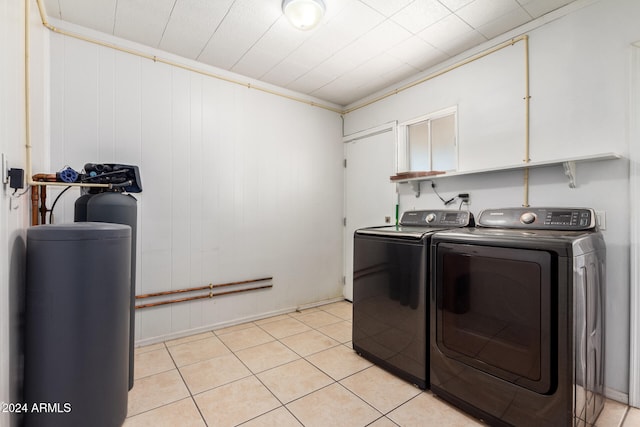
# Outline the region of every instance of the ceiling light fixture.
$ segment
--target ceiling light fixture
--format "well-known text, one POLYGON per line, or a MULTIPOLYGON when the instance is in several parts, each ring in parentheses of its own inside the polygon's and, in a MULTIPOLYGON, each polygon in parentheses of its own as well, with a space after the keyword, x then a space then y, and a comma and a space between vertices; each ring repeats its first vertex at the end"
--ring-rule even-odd
POLYGON ((325 7, 323 0, 283 0, 282 5, 282 9, 284 14, 292 25, 297 28, 304 31, 313 29, 318 25, 324 15, 325 7))

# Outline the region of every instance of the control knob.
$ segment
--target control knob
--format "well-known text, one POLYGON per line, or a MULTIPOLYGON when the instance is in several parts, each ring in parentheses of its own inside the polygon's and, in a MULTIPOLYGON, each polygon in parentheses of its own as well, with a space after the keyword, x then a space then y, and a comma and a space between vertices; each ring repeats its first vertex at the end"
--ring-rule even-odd
POLYGON ((431 223, 436 220, 436 215, 433 213, 429 213, 426 217, 426 221, 427 223, 431 223))
POLYGON ((522 214, 520 218, 520 221, 524 224, 530 224, 534 222, 536 218, 536 216, 535 214, 530 212, 525 212, 527 213, 522 214))

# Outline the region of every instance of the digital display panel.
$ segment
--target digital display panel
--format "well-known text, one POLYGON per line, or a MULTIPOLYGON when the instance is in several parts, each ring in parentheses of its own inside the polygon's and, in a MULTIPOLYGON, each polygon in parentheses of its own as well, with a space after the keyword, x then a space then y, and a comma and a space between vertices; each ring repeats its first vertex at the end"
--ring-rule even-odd
POLYGON ((552 222, 569 223, 571 222, 572 214, 570 211, 566 212, 567 211, 562 211, 560 212, 552 212, 551 216, 551 220, 552 222))
POLYGON ((455 213, 446 213, 444 217, 444 220, 447 221, 456 221, 458 217, 458 214, 454 212, 455 213))

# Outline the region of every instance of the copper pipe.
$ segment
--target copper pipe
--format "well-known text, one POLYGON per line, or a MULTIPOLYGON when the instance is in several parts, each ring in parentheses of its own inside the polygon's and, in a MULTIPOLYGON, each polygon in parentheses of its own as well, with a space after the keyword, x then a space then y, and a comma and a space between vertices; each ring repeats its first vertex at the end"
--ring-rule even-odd
MULTIPOLYGON (((31 225, 37 225, 46 223, 47 210, 46 205, 47 194, 44 185, 41 193, 38 186, 35 185, 31 187, 31 225), (39 208, 40 196, 42 194, 42 202, 39 208), (40 212, 40 220, 38 217, 38 212, 40 212)), ((32 181, 44 182, 51 182, 56 180, 56 174, 52 173, 39 173, 31 177, 32 181)))
POLYGON ((31 189, 31 226, 35 226, 39 224, 38 213, 39 189, 39 187, 33 186, 31 189))
POLYGON ((32 176, 32 180, 35 181, 44 182, 56 182, 57 178, 56 179, 56 174, 49 174, 39 173, 41 174, 36 174, 32 176))
POLYGON ((46 191, 46 186, 42 186, 41 188, 40 195, 40 224, 46 224, 46 215, 48 211, 46 205, 47 192, 46 191))
MULTIPOLYGON (((47 211, 46 206, 46 185, 41 185, 42 190, 37 189, 40 186, 32 186, 31 198, 32 204, 31 211, 32 209, 32 216, 31 225, 34 226, 46 223, 46 215, 47 211), (40 220, 38 217, 38 212, 40 212, 40 220), (42 198, 42 202, 40 203, 40 198, 42 198), (38 207, 39 203, 41 207, 38 207)), ((37 174, 32 176, 32 181, 37 182, 56 182, 56 174, 37 174)))
POLYGON ((136 296, 136 299, 142 299, 161 296, 182 293, 184 293, 202 290, 211 290, 215 288, 237 285, 272 280, 272 277, 264 277, 266 278, 253 279, 242 281, 233 282, 215 285, 211 284, 204 286, 175 290, 145 294, 136 296))
POLYGON ((270 288, 274 285, 265 285, 261 286, 243 289, 227 291, 223 292, 216 293, 210 292, 207 294, 191 297, 170 300, 153 303, 143 304, 134 306, 138 309, 151 307, 176 303, 191 301, 200 299, 211 298, 219 296, 250 291, 270 288))

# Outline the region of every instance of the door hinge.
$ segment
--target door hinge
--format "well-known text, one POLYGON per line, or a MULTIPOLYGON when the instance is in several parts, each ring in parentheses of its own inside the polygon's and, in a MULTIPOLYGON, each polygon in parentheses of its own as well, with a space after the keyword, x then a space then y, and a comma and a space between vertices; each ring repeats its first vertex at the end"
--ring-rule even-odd
POLYGON ((342 276, 342 284, 345 285, 346 285, 346 276, 342 276))
POLYGON ((346 226, 347 224, 347 219, 345 216, 343 219, 343 226, 346 226))
POLYGON ((347 168, 347 159, 345 159, 347 158, 343 159, 343 167, 346 168, 347 168))

